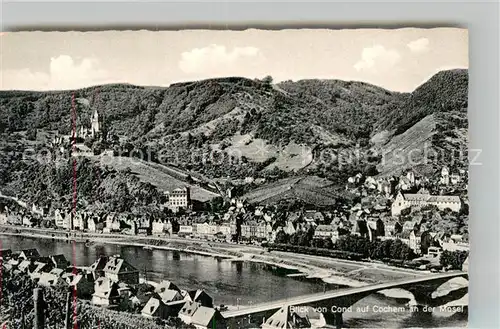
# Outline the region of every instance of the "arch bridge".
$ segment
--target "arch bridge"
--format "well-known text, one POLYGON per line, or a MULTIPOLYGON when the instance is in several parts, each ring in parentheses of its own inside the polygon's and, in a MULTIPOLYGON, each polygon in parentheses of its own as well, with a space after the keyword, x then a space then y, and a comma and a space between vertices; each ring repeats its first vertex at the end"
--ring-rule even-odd
POLYGON ((377 284, 369 285, 361 287, 338 289, 324 292, 305 295, 262 303, 240 309, 223 312, 222 315, 227 321, 228 328, 241 328, 243 323, 254 323, 268 318, 275 312, 284 306, 308 306, 323 310, 330 310, 326 312, 322 312, 327 324, 341 328, 343 323, 342 317, 343 311, 365 297, 376 292, 388 289, 397 288, 405 289, 413 294, 418 305, 439 306, 457 298, 457 293, 461 294, 460 298, 466 294, 468 289, 467 287, 461 289, 451 297, 449 295, 436 298, 432 298, 432 294, 439 286, 453 278, 460 277, 468 279, 468 272, 448 272, 438 274, 377 284))

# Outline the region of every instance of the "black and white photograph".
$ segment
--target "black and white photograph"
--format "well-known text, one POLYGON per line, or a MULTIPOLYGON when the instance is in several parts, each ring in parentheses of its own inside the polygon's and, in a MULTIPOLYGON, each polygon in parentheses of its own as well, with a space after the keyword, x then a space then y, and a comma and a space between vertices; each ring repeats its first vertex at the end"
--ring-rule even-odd
POLYGON ((0 32, 0 329, 204 329, 409 328, 464 328, 468 326, 469 250, 469 168, 481 153, 468 147, 469 37, 466 28, 408 28, 219 29, 63 31, 0 32))

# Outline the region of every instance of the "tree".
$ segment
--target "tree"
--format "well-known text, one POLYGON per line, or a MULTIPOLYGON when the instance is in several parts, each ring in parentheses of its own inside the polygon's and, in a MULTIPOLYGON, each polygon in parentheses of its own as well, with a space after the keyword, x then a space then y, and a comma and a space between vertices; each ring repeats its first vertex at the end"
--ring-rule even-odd
POLYGON ((209 203, 210 210, 214 213, 216 213, 222 210, 224 205, 224 200, 222 197, 218 196, 210 200, 209 203))
POLYGON ((272 84, 273 80, 272 76, 268 75, 262 79, 263 82, 269 85, 272 84))
POLYGON ((98 155, 102 153, 104 150, 104 146, 102 142, 98 140, 97 140, 93 143, 92 147, 92 151, 94 155, 98 155))
POLYGON ((279 230, 276 235, 275 240, 274 242, 278 244, 286 244, 289 242, 289 238, 287 234, 282 230, 279 230))
POLYGON ((323 240, 323 248, 328 249, 333 249, 333 243, 331 239, 327 238, 323 240))
POLYGON ((28 129, 26 133, 26 139, 33 141, 36 140, 37 136, 37 129, 33 127, 32 127, 28 129))
POLYGON ((364 169, 364 175, 368 177, 371 176, 376 176, 378 173, 378 171, 375 165, 367 165, 364 169))
POLYGON ((468 256, 468 252, 466 251, 462 251, 458 250, 456 251, 452 251, 444 250, 440 257, 440 263, 443 267, 458 270, 462 269, 462 266, 468 256))

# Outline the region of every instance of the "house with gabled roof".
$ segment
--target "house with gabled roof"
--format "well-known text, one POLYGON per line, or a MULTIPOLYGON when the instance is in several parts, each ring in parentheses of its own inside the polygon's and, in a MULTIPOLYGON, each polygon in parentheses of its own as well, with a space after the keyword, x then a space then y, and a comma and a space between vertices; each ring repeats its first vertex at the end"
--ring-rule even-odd
POLYGON ((416 253, 414 254, 420 255, 421 253, 421 245, 423 232, 419 231, 412 230, 410 233, 409 240, 409 247, 416 253))
POLYGON ((407 221, 403 223, 403 231, 409 231, 417 229, 419 225, 417 221, 413 221, 413 220, 411 221, 407 221))
POLYGON ((134 267, 122 258, 117 255, 109 258, 105 265, 103 269, 104 276, 110 279, 115 282, 123 282, 129 284, 139 284, 139 271, 134 267))
POLYGON ((77 296, 79 298, 86 298, 91 297, 94 292, 94 286, 95 282, 93 277, 91 273, 81 273, 74 275, 72 274, 65 279, 69 287, 76 288, 77 296))
POLYGON ((197 290, 193 290, 188 292, 189 298, 190 301, 196 302, 203 306, 209 307, 213 307, 213 298, 207 294, 204 290, 198 289, 197 290))
POLYGON ((0 259, 5 260, 10 259, 12 255, 12 250, 8 249, 1 249, 0 252, 0 259))
POLYGON ((192 318, 197 309, 201 306, 200 304, 192 301, 186 301, 186 302, 179 312, 178 316, 183 322, 187 324, 191 324, 192 320, 192 318))
POLYGON ((43 273, 47 273, 49 272, 51 267, 47 264, 46 263, 34 262, 34 266, 29 266, 27 271, 29 275, 32 280, 39 279, 40 277, 43 273))
POLYGON ((295 233, 296 231, 296 229, 293 222, 289 220, 287 220, 285 227, 284 226, 283 230, 286 234, 291 235, 295 233))
POLYGON ((28 273, 35 269, 36 267, 33 260, 28 260, 20 258, 20 261, 17 266, 16 271, 23 273, 28 273))
POLYGON ((159 298, 155 297, 151 297, 143 308, 142 307, 141 315, 147 318, 156 318, 167 319, 168 316, 167 307, 163 301, 159 298))
POLYGON ((97 259, 90 267, 90 271, 91 271, 94 277, 94 279, 104 276, 104 266, 105 268, 107 261, 108 263, 108 257, 106 256, 102 256, 102 255, 97 258, 97 259))
POLYGON ((94 288, 94 292, 92 295, 92 302, 94 305, 109 306, 118 304, 120 300, 120 295, 118 291, 118 284, 110 279, 106 277, 100 277, 95 281, 94 288))
POLYGON ((155 292, 160 293, 161 293, 167 290, 172 290, 180 292, 180 290, 175 284, 170 281, 166 280, 162 280, 157 286, 155 289, 155 292))
POLYGON ((261 328, 266 329, 296 329, 300 328, 303 329, 307 328, 311 328, 311 324, 307 316, 308 315, 302 315, 297 312, 289 305, 284 306, 270 317, 263 323, 261 328))
POLYGON ((39 286, 48 287, 52 287, 66 284, 66 282, 59 276, 49 273, 41 273, 39 278, 38 280, 38 284, 39 286))
POLYGON ((66 259, 64 255, 60 254, 58 255, 56 255, 50 256, 50 259, 53 264, 53 265, 55 268, 66 269, 70 264, 68 260, 66 259))
POLYGON ((197 329, 227 329, 226 321, 219 311, 213 308, 203 306, 199 306, 192 317, 191 322, 197 329))
POLYGON ((36 259, 40 257, 40 255, 37 249, 26 249, 21 251, 18 257, 19 258, 27 260, 28 259, 36 259))
POLYGON ((163 291, 156 294, 161 298, 161 300, 165 303, 183 300, 183 298, 179 291, 177 290, 173 290, 167 289, 163 291))

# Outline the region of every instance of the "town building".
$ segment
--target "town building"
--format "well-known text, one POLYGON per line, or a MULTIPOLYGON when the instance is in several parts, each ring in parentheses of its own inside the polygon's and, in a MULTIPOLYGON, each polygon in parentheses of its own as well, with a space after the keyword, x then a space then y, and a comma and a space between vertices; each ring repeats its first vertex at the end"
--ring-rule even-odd
POLYGON ((193 325, 198 329, 227 329, 226 321, 219 311, 213 308, 201 306, 196 309, 194 314, 191 319, 191 325, 193 325))
POLYGON ((41 256, 40 255, 37 249, 26 249, 21 251, 18 257, 20 259, 26 260, 37 259, 41 256))
POLYGON ((90 266, 90 270, 92 273, 94 277, 94 279, 105 276, 104 275, 104 269, 108 261, 108 257, 106 256, 99 256, 95 262, 90 266))
POLYGON ((200 289, 195 290, 189 291, 187 297, 186 295, 186 299, 199 304, 206 307, 213 307, 213 298, 210 296, 204 291, 200 289))
POLYGON ((94 292, 94 287, 95 281, 91 273, 81 273, 77 274, 73 274, 69 275, 66 279, 68 286, 76 289, 78 299, 79 298, 86 298, 91 297, 94 292))
POLYGON ((103 268, 104 276, 108 278, 114 282, 123 282, 129 284, 139 284, 139 271, 126 261, 119 256, 111 256, 108 260, 103 268))
POLYGON ((440 184, 445 185, 449 185, 450 181, 450 173, 448 167, 444 166, 441 171, 440 184))
POLYGON ((421 250, 422 234, 424 232, 412 230, 409 236, 409 247, 414 251, 416 255, 420 255, 421 254, 421 250))
POLYGON ((95 305, 106 306, 110 306, 118 304, 120 300, 120 295, 118 291, 118 284, 112 280, 106 277, 100 277, 95 281, 94 288, 94 292, 92 295, 92 303, 95 305))
POLYGON ((166 232, 166 222, 162 220, 156 220, 152 222, 152 234, 155 235, 164 235, 166 232))
POLYGON ((201 305, 198 303, 190 301, 187 301, 181 309, 178 314, 179 319, 181 319, 184 323, 189 324, 191 324, 193 315, 196 311, 201 305))
POLYGON ((192 236, 193 234, 193 226, 191 225, 180 225, 179 228, 178 235, 181 236, 192 236))
POLYGON ((183 188, 178 188, 173 190, 172 192, 168 193, 168 202, 167 206, 170 210, 174 212, 178 212, 181 209, 189 209, 191 202, 190 191, 189 187, 185 187, 183 188))
POLYGON ((206 222, 204 223, 193 224, 193 230, 196 234, 195 235, 199 237, 206 238, 215 235, 217 232, 217 226, 214 224, 210 224, 206 222))
POLYGON ((77 230, 84 230, 86 227, 86 219, 85 221, 86 214, 85 214, 81 212, 77 212, 75 216, 74 217, 73 222, 72 229, 77 230))
POLYGON ((184 299, 182 295, 180 294, 179 290, 175 290, 167 289, 162 291, 157 293, 157 294, 161 299, 164 303, 179 301, 184 299))
POLYGON ((71 214, 69 212, 58 209, 57 208, 54 212, 54 222, 56 227, 62 229, 69 230, 73 229, 73 223, 71 214))
POLYGON ((324 238, 331 239, 335 234, 336 233, 338 234, 337 228, 332 225, 318 225, 315 229, 313 238, 324 239, 324 238))
POLYGON ((50 256, 50 260, 54 268, 66 269, 70 264, 70 262, 66 259, 64 255, 60 254, 58 255, 56 255, 50 256))
POLYGON ((96 219, 95 221, 94 217, 90 217, 87 222, 87 230, 90 232, 96 232, 97 230, 96 219))
POLYGON ((147 318, 157 318, 166 319, 168 315, 168 312, 167 307, 163 301, 159 298, 153 297, 151 297, 143 308, 141 312, 141 315, 147 318))
POLYGON ((422 190, 415 194, 406 194, 399 192, 396 197, 392 205, 391 210, 392 216, 396 216, 400 215, 403 210, 410 208, 420 208, 431 205, 435 206, 441 210, 448 208, 455 212, 459 212, 461 208, 462 204, 459 196, 453 196, 431 195, 427 190, 422 190))
POLYGON ((40 274, 37 280, 36 280, 38 285, 44 287, 51 287, 65 284, 65 282, 61 277, 51 273, 47 273, 43 272, 45 273, 40 273, 40 274))
POLYGON ((157 286, 155 289, 156 294, 157 293, 161 293, 167 290, 172 290, 180 292, 180 290, 175 284, 170 281, 166 280, 162 280, 157 286))
POLYGON ((152 220, 149 218, 140 218, 139 220, 135 222, 136 224, 136 226, 135 233, 139 235, 152 235, 152 220))
POLYGON ((11 258, 12 254, 12 250, 8 249, 1 249, 0 252, 0 259, 3 261, 8 259, 11 258))

